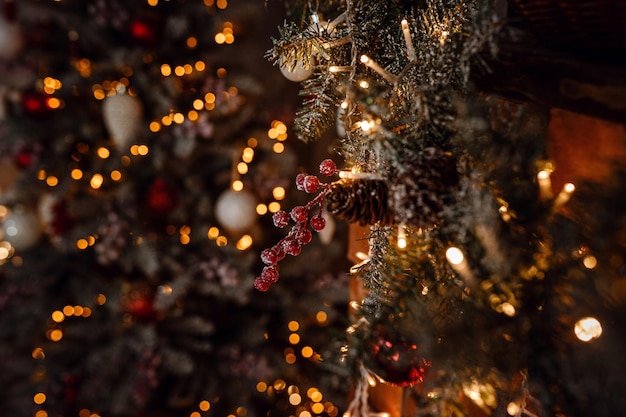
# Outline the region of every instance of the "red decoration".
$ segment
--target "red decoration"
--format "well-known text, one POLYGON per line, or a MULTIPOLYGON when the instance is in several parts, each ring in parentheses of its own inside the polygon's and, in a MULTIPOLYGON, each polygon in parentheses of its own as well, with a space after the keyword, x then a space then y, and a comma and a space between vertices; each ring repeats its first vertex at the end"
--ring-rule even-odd
POLYGON ((138 320, 146 322, 155 320, 157 316, 157 312, 154 305, 153 295, 141 292, 136 293, 131 293, 127 301, 124 306, 124 311, 130 314, 138 320))
POLYGON ((158 24, 149 20, 139 19, 135 19, 130 22, 129 32, 130 30, 130 35, 133 39, 141 44, 148 46, 155 45, 158 41, 158 35, 157 30, 158 24))
POLYGON ((75 221, 68 211, 65 202, 61 201, 57 201, 52 207, 52 220, 50 224, 50 230, 53 235, 57 236, 61 236, 73 226, 75 221))
POLYGON ((33 162, 34 158, 33 154, 30 152, 25 151, 21 151, 16 155, 15 160, 15 162, 17 166, 23 169, 29 168, 33 162))
POLYGON ((171 212, 177 204, 177 196, 175 191, 163 178, 157 178, 147 191, 147 205, 154 215, 165 215, 171 212))
POLYGON ((47 96, 39 92, 32 91, 28 91, 23 93, 22 98, 22 106, 25 111, 29 114, 33 116, 43 116, 49 114, 51 110, 47 103, 47 96))
POLYGON ((400 335, 389 336, 387 330, 381 326, 378 330, 369 344, 370 353, 366 366, 373 372, 379 376, 382 380, 390 385, 404 387, 412 386, 423 381, 427 371, 430 366, 430 362, 423 358, 419 346, 415 343, 407 341, 405 337, 400 335))

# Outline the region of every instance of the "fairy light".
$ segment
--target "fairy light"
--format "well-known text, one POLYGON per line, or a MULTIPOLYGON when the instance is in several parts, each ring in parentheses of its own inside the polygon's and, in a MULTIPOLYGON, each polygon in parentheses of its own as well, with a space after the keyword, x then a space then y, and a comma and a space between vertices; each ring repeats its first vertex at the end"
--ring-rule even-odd
POLYGON ((555 199, 553 203, 553 210, 558 210, 569 201, 575 190, 575 185, 572 183, 566 183, 555 199))
POLYGON ((268 206, 267 205, 263 203, 259 203, 256 207, 256 213, 261 216, 267 214, 268 210, 268 206))
POLYGON ((236 180, 232 182, 231 187, 233 191, 242 191, 244 186, 242 181, 240 180, 236 180))
POLYGON ((539 198, 543 201, 551 199, 553 196, 552 189, 552 185, 550 175, 550 171, 544 169, 537 173, 537 178, 539 190, 539 198))
POLYGON ((253 244, 253 240, 251 236, 246 234, 241 237, 236 244, 237 249, 241 251, 243 251, 249 249, 252 245, 253 244))
POLYGON ((344 72, 350 72, 352 71, 354 67, 352 66, 342 65, 336 66, 338 65, 332 65, 328 67, 329 72, 333 73, 344 72))
POLYGON ((456 247, 451 247, 446 250, 445 256, 452 268, 470 285, 474 284, 474 278, 472 273, 470 269, 464 254, 462 250, 456 247))
POLYGON ((361 63, 362 63, 380 75, 387 81, 392 84, 395 84, 397 81, 397 77, 384 69, 377 63, 372 59, 366 55, 361 55, 360 59, 361 63))
POLYGON ((580 340, 584 342, 588 342, 601 336, 603 331, 601 324, 596 318, 592 317, 585 317, 575 322, 574 330, 576 337, 580 340))
POLYGON ((509 403, 506 408, 507 413, 512 416, 516 416, 520 414, 521 409, 520 405, 516 402, 513 402, 513 401, 509 403))
POLYGON ((407 246, 407 237, 404 224, 400 224, 398 227, 397 238, 397 247, 400 249, 405 249, 407 246))
POLYGON ((410 29, 407 21, 408 20, 404 19, 401 21, 401 25, 405 41, 407 52, 407 54, 409 61, 413 61, 417 60, 414 46, 412 42, 410 29))

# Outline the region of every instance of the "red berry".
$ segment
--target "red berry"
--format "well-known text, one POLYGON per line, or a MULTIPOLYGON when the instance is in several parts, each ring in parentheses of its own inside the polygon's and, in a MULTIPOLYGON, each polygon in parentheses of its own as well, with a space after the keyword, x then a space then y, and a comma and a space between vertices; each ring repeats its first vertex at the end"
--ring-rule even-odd
POLYGON ((308 213, 307 209, 303 206, 297 206, 292 209, 290 213, 293 220, 299 223, 307 222, 306 221, 308 216, 308 213))
POLYGON ((264 292, 265 292, 270 288, 271 284, 271 283, 265 280, 261 277, 256 277, 254 283, 254 287, 258 290, 264 292))
POLYGON ((289 220, 289 215, 283 210, 279 210, 278 212, 274 213, 273 218, 273 222, 276 227, 280 227, 280 228, 284 227, 288 224, 289 220))
POLYGON ((296 182, 296 188, 301 191, 304 190, 304 181, 307 176, 307 174, 305 173, 299 173, 296 177, 295 184, 296 182))
POLYGON ((309 229, 303 228, 296 233, 296 238, 299 243, 303 245, 310 243, 312 239, 312 234, 309 229))
POLYGON ((319 232, 325 228, 326 222, 324 218, 320 216, 315 216, 310 220, 310 224, 311 226, 314 230, 319 232))
POLYGON ((301 246, 299 242, 297 240, 293 239, 289 239, 284 242, 283 245, 285 252, 293 256, 297 256, 300 254, 301 250, 301 246))
POLYGON ((262 261, 267 265, 275 265, 278 261, 278 254, 275 249, 269 248, 271 249, 266 249, 262 251, 260 256, 262 261))
POLYGON ((282 246, 283 245, 277 245, 272 248, 276 251, 277 255, 277 262, 278 262, 284 259, 286 255, 286 254, 282 246))
POLYGON ((265 266, 261 274, 261 278, 271 283, 277 282, 279 278, 279 274, 277 269, 273 266, 265 266))
POLYGON ((337 169, 336 165, 334 161, 330 159, 324 159, 320 164, 319 169, 321 174, 327 176, 331 176, 337 173, 337 169))
POLYGON ((304 178, 303 187, 304 191, 308 193, 314 193, 318 190, 319 186, 319 181, 317 177, 313 175, 308 175, 304 178))

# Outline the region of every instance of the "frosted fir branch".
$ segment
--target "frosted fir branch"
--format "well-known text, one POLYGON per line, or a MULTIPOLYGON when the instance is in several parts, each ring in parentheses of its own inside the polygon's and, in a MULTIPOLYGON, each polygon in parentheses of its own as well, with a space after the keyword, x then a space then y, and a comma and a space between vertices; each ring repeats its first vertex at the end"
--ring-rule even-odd
POLYGON ((306 143, 315 141, 319 139, 327 129, 335 123, 337 110, 340 100, 335 84, 329 73, 317 73, 304 82, 300 95, 304 97, 302 108, 297 111, 294 123, 294 129, 299 139, 306 143))

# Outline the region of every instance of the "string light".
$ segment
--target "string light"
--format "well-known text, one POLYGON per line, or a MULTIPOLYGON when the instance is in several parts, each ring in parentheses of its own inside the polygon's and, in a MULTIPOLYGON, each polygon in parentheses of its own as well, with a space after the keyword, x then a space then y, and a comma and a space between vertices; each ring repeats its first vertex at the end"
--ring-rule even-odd
POLYGON ((361 55, 360 59, 361 63, 362 63, 380 75, 387 81, 392 84, 395 84, 397 81, 397 77, 384 69, 372 59, 366 55, 361 55))
POLYGON ((585 317, 578 320, 575 324, 574 331, 577 338, 582 341, 587 342, 599 338, 602 334, 603 330, 600 322, 596 318, 592 317, 585 317))
POLYGON ((411 33, 408 24, 407 20, 403 19, 401 22, 401 25, 405 41, 407 52, 407 54, 409 61, 416 61, 416 55, 413 43, 412 44, 411 33))
POLYGON ((553 196, 552 189, 552 185, 550 176, 551 172, 545 169, 537 172, 537 178, 539 189, 539 199, 543 201, 551 199, 553 196))
POLYGON ((553 203, 553 210, 555 211, 559 209, 569 201, 571 197, 575 190, 575 185, 572 183, 566 183, 555 199, 553 203))

